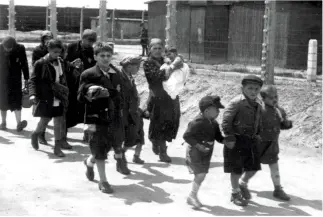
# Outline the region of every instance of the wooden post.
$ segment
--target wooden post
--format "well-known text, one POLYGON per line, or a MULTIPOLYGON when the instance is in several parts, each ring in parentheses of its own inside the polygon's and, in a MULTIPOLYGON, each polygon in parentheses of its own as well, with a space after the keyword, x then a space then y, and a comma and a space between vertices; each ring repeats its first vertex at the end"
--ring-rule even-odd
POLYGON ((46 23, 45 30, 49 30, 49 21, 48 23, 49 17, 49 3, 46 7, 46 23))
POLYGON ((83 33, 83 26, 84 12, 84 7, 85 9, 84 5, 81 9, 80 20, 80 39, 82 39, 83 33))
POLYGON ((261 64, 262 72, 262 78, 264 79, 264 83, 267 84, 274 84, 274 77, 275 55, 275 49, 276 17, 276 0, 266 0, 265 3, 264 27, 263 34, 263 42, 262 47, 263 45, 262 56, 262 66, 261 64))
POLYGON ((50 30, 52 33, 55 40, 57 37, 57 15, 56 0, 51 0, 50 9, 50 30))
POLYGON ((9 22, 8 26, 9 34, 10 36, 15 37, 15 9, 14 0, 10 0, 9 2, 9 6, 8 11, 9 9, 9 14, 8 18, 9 22))
POLYGON ((115 10, 116 10, 115 8, 112 12, 112 16, 111 23, 112 29, 111 27, 112 39, 114 43, 115 41, 115 33, 114 35, 115 31, 115 10))
POLYGON ((124 34, 122 29, 120 30, 121 32, 120 31, 121 37, 122 42, 124 39, 124 35, 122 34, 124 34))
POLYGON ((142 13, 142 23, 146 22, 145 21, 145 10, 143 10, 142 13))
POLYGON ((166 46, 174 46, 176 47, 176 9, 176 5, 177 1, 175 0, 168 0, 167 4, 166 5, 167 9, 166 22, 166 46))
POLYGON ((317 70, 317 44, 318 46, 317 40, 313 39, 312 38, 309 42, 308 52, 307 69, 307 80, 310 82, 316 82, 317 70))
POLYGON ((106 36, 107 33, 106 28, 107 28, 106 25, 107 19, 106 4, 107 4, 106 0, 100 0, 100 4, 99 17, 99 23, 100 37, 100 41, 102 42, 106 41, 107 37, 106 36))

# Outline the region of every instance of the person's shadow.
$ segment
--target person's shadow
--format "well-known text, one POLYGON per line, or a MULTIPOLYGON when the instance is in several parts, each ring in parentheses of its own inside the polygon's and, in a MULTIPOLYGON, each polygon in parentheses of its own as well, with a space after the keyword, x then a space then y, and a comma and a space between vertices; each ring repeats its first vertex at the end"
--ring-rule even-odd
POLYGON ((121 199, 123 199, 125 204, 130 205, 134 203, 141 202, 145 202, 147 203, 154 202, 162 204, 166 204, 174 201, 169 197, 171 195, 163 189, 155 185, 162 183, 167 182, 175 184, 186 184, 191 182, 191 180, 181 179, 175 179, 174 177, 166 175, 162 173, 155 169, 152 169, 153 166, 161 167, 165 168, 169 166, 168 164, 156 164, 158 163, 150 164, 147 163, 142 167, 152 174, 143 173, 138 171, 132 171, 132 174, 124 178, 126 179, 137 180, 141 180, 139 183, 130 185, 122 186, 113 186, 117 192, 112 196, 121 199))
MULTIPOLYGON (((171 164, 174 165, 178 165, 182 166, 180 165, 186 166, 185 158, 179 157, 171 157, 172 161, 171 164)), ((223 162, 211 162, 210 165, 210 169, 218 167, 222 167, 223 166, 223 162)))
POLYGON ((0 144, 6 144, 7 145, 15 143, 13 142, 12 141, 1 136, 0 137, 0 144))

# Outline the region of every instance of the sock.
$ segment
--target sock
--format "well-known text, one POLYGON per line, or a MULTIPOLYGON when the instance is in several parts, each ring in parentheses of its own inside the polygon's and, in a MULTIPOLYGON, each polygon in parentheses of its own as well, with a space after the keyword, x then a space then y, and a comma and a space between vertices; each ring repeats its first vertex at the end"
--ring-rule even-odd
POLYGON ((200 188, 200 185, 193 181, 192 186, 191 193, 190 191, 190 196, 195 197, 197 197, 197 194, 200 188))
POLYGON ((87 166, 92 167, 94 167, 95 162, 92 160, 92 156, 89 156, 86 161, 87 166))
POLYGON ((279 168, 277 163, 269 165, 271 174, 272 181, 274 186, 275 186, 275 190, 278 189, 282 188, 281 187, 280 177, 279 168))
POLYGON ((232 188, 232 194, 235 194, 240 192, 240 188, 232 188))
POLYGON ((240 185, 244 187, 248 187, 248 183, 244 181, 240 178, 239 181, 239 185, 240 185))

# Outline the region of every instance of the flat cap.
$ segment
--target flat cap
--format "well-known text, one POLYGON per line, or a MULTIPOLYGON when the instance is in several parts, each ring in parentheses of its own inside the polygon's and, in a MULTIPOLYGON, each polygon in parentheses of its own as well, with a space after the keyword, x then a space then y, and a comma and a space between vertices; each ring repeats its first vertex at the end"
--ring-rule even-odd
POLYGON ((83 33, 82 39, 88 39, 89 41, 96 42, 97 40, 97 34, 94 30, 90 29, 85 29, 83 33))
POLYGON ((241 84, 242 82, 242 86, 243 85, 250 83, 257 84, 261 86, 263 85, 263 83, 262 79, 255 75, 248 75, 243 78, 241 84))
POLYGON ((202 98, 199 102, 199 107, 201 112, 203 112, 208 108, 212 106, 213 106, 220 109, 224 108, 225 107, 221 104, 220 99, 220 97, 216 95, 212 95, 214 96, 206 96, 202 98))
POLYGON ((121 60, 120 65, 124 67, 125 66, 130 65, 128 64, 133 65, 139 65, 141 63, 142 59, 140 56, 130 55, 125 57, 121 60))

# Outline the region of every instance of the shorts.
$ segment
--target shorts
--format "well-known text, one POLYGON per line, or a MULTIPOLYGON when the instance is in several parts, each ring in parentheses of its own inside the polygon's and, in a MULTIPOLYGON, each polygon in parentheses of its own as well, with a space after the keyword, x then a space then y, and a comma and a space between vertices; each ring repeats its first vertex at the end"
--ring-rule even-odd
POLYGON ((106 160, 107 158, 108 153, 110 150, 113 144, 113 133, 110 127, 101 125, 96 125, 96 131, 89 134, 89 145, 91 152, 95 159, 100 160, 106 160))
POLYGON ((186 154, 186 161, 185 161, 189 171, 189 173, 194 174, 208 173, 210 166, 211 159, 213 151, 213 147, 208 153, 203 153, 193 146, 188 145, 187 147, 186 154))
POLYGON ((145 144, 144 134, 143 125, 143 119, 142 117, 138 117, 137 125, 131 124, 130 124, 127 126, 125 126, 125 139, 124 146, 127 147, 132 147, 138 144, 142 144, 141 145, 145 144))
POLYGON ((278 159, 279 150, 279 146, 278 141, 263 141, 258 147, 259 156, 260 158, 260 162, 263 164, 274 164, 278 162, 279 158, 278 159))
POLYGON ((234 148, 230 149, 225 146, 223 151, 224 157, 224 172, 227 173, 232 173, 241 174, 245 171, 256 171, 261 170, 261 167, 260 158, 258 154, 258 150, 257 148, 258 144, 257 140, 250 137, 242 136, 236 136, 236 143, 234 148))

